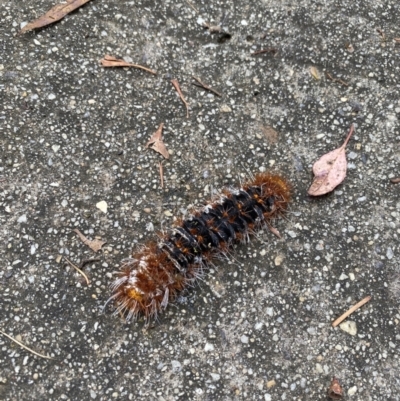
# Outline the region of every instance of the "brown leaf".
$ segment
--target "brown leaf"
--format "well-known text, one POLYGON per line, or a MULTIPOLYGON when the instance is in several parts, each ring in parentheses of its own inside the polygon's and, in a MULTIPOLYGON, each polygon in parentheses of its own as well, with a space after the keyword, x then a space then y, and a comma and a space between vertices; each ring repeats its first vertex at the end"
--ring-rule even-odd
POLYGON ((123 60, 109 55, 105 55, 103 59, 100 60, 101 63, 103 67, 131 67, 141 69, 154 75, 158 75, 157 74, 156 72, 152 70, 137 64, 129 63, 123 60))
POLYGON ((400 183, 400 177, 398 177, 394 178, 390 179, 390 180, 393 184, 397 184, 400 183))
POLYGON ((347 168, 347 163, 345 151, 345 148, 354 130, 354 125, 352 125, 349 133, 345 141, 342 146, 322 156, 313 166, 314 180, 308 191, 308 195, 317 196, 323 195, 331 191, 345 179, 347 168))
POLYGON ((74 229, 73 232, 75 232, 79 237, 82 241, 83 243, 89 247, 95 252, 99 251, 106 242, 105 241, 97 240, 99 239, 91 240, 87 239, 78 229, 74 229))
POLYGON ((20 34, 24 33, 31 30, 41 28, 45 26, 49 25, 60 20, 73 11, 78 8, 90 1, 91 0, 67 0, 67 2, 65 3, 58 4, 49 10, 48 12, 37 19, 29 23, 22 28, 19 33, 20 34))
POLYGON ((146 145, 146 148, 150 148, 161 154, 164 158, 168 159, 169 155, 168 151, 163 142, 162 136, 162 132, 164 124, 162 122, 156 132, 155 131, 149 140, 146 145))
POLYGON ((341 399, 343 395, 343 391, 337 378, 334 377, 332 380, 330 385, 328 389, 328 397, 335 400, 340 399, 341 399))

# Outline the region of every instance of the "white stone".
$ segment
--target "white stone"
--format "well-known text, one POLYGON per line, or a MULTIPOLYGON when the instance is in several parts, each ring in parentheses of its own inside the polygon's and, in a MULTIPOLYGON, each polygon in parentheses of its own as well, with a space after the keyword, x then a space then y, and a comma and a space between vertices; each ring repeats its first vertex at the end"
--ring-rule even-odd
POLYGON ((220 375, 216 373, 210 373, 211 376, 213 381, 217 381, 220 380, 220 375))
POLYGON ((27 216, 25 215, 23 215, 19 217, 17 221, 19 223, 26 223, 27 221, 27 216))
POLYGON ((344 322, 339 325, 340 329, 349 334, 353 336, 355 336, 357 333, 357 327, 355 322, 350 320, 344 322))
POLYGON ((245 344, 247 344, 249 341, 249 337, 245 335, 241 336, 241 342, 245 344))
POLYGON ((205 348, 204 346, 204 351, 209 352, 214 351, 214 345, 210 343, 206 343, 205 348))
POLYGON ((350 395, 350 396, 355 394, 357 391, 357 386, 354 386, 348 389, 348 395, 350 395))
POLYGON ((172 371, 175 373, 179 373, 182 369, 182 366, 180 362, 176 360, 172 360, 171 363, 172 367, 172 371))
POLYGON ((107 209, 108 207, 107 202, 103 201, 101 201, 96 204, 96 206, 97 208, 104 213, 107 213, 107 209))

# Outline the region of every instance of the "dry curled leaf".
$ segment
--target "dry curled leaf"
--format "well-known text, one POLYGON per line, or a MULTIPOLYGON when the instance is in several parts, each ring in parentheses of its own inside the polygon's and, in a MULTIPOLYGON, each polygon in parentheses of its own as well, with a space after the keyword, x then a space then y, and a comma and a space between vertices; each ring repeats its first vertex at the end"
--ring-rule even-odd
POLYGON ((132 63, 127 62, 122 59, 117 58, 109 55, 105 55, 103 59, 100 60, 101 63, 103 67, 131 67, 139 69, 141 69, 154 75, 158 74, 154 71, 150 69, 140 65, 132 63))
POLYGON ((322 156, 313 166, 314 179, 308 191, 308 195, 317 196, 323 195, 331 191, 343 181, 346 176, 347 167, 347 163, 345 151, 345 148, 354 130, 353 124, 345 141, 342 146, 322 156))
POLYGON ((31 30, 41 28, 45 26, 49 25, 60 20, 73 11, 78 8, 90 1, 91 0, 68 0, 64 3, 58 4, 52 8, 45 14, 33 21, 24 26, 18 33, 21 34, 31 30))
POLYGON ((328 397, 335 400, 340 399, 341 399, 343 395, 343 391, 339 382, 337 378, 335 376, 332 380, 330 385, 328 389, 328 397))
POLYGON ((314 67, 310 67, 310 71, 311 75, 315 78, 313 79, 319 80, 321 79, 320 75, 316 67, 312 66, 314 67))
POLYGON ((146 145, 146 148, 150 148, 161 154, 164 158, 168 159, 169 158, 169 154, 167 148, 166 148, 162 138, 162 132, 164 124, 162 122, 156 132, 155 131, 149 140, 146 145))
POLYGON ((79 237, 85 245, 86 245, 90 248, 95 252, 99 251, 106 242, 105 241, 97 240, 99 239, 91 240, 87 239, 78 229, 74 229, 73 232, 75 232, 79 237))

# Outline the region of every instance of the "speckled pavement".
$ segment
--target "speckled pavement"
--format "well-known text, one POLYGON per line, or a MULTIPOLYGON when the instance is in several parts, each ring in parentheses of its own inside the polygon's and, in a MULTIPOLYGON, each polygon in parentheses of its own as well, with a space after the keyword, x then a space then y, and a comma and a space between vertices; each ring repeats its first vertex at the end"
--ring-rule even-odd
POLYGON ((22 25, 49 10, 54 0, 0 1, 0 6, 0 330, 50 359, 39 358, 0 334, 0 399, 6 401, 45 400, 205 400, 209 401, 248 400, 327 400, 327 388, 333 376, 339 377, 345 400, 399 400, 400 292, 399 242, 400 186, 389 182, 400 175, 400 98, 400 4, 396 1, 206 1, 119 1, 93 0, 55 25, 17 37, 22 25), (127 323, 113 313, 113 303, 102 309, 110 295, 109 287, 122 260, 138 247, 225 186, 236 185, 252 173, 268 170, 282 173, 293 185, 293 200, 287 217, 275 223, 282 239, 265 230, 246 245, 238 245, 228 259, 217 260, 208 274, 147 328, 143 321, 127 323), (314 200, 307 195, 313 162, 325 153, 341 145, 352 123, 356 130, 347 148, 348 174, 343 184, 330 194, 314 200), (98 62, 106 53, 156 70, 157 76, 135 69, 104 69, 98 62), (356 333, 332 327, 332 321, 368 294, 373 299, 347 319, 355 324, 356 333), (171 155, 167 161, 144 145, 160 123, 165 123, 164 140, 171 155), (72 230, 77 228, 90 239, 98 238, 107 242, 97 254, 90 250, 72 230), (192 84, 194 75, 224 95, 220 98, 192 84), (170 81, 176 78, 189 105, 189 117, 170 81), (90 284, 66 262, 65 257, 78 266, 87 259, 99 259, 82 266, 90 284), (164 189, 160 186, 159 161, 164 168, 164 189), (219 33, 202 26, 220 26, 219 33), (106 201, 107 211, 95 206, 106 201))

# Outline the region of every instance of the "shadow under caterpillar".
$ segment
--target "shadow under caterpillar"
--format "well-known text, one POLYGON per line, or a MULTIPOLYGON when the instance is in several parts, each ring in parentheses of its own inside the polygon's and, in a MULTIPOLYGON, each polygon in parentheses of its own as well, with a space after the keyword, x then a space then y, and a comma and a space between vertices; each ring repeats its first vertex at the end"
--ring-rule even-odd
POLYGON ((179 222, 168 232, 160 234, 160 240, 149 242, 123 262, 117 278, 111 286, 113 294, 107 302, 114 300, 116 307, 115 313, 123 313, 128 321, 142 315, 148 320, 157 316, 170 302, 175 300, 180 292, 192 286, 203 275, 213 258, 228 251, 235 242, 247 242, 250 236, 264 226, 271 226, 274 219, 284 214, 287 209, 291 196, 291 185, 280 175, 260 172, 238 189, 225 188, 216 199, 196 211, 188 218, 179 222))

